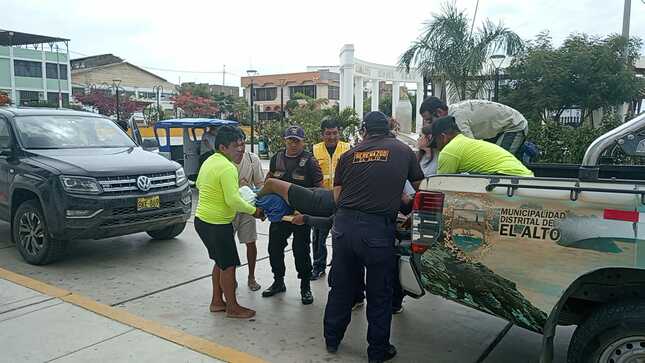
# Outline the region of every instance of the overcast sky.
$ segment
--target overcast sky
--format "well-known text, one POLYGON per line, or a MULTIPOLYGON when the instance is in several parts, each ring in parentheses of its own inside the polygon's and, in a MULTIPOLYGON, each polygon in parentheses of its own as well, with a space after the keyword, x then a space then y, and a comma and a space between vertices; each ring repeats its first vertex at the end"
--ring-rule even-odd
MULTIPOLYGON (((188 81, 222 83, 222 74, 159 71, 163 69, 209 72, 220 72, 226 64, 226 85, 239 85, 239 78, 250 66, 263 74, 304 71, 307 65, 334 65, 338 63, 339 52, 343 44, 354 43, 357 58, 377 63, 393 64, 413 39, 419 35, 424 22, 440 11, 444 0, 362 1, 338 0, 320 1, 201 1, 187 0, 168 2, 167 6, 160 1, 114 0, 110 1, 76 0, 41 1, 33 0, 2 0, 2 18, 0 28, 18 31, 69 38, 72 58, 107 53, 112 53, 134 64, 148 69, 175 83, 188 81)), ((620 32, 622 28, 623 0, 480 0, 476 24, 487 18, 496 22, 500 21, 526 39, 532 38, 541 30, 549 29, 557 45, 572 31, 600 35, 620 32)), ((631 35, 645 38, 645 5, 642 0, 632 0, 631 35)), ((456 4, 473 16, 477 0, 457 0, 456 4)))

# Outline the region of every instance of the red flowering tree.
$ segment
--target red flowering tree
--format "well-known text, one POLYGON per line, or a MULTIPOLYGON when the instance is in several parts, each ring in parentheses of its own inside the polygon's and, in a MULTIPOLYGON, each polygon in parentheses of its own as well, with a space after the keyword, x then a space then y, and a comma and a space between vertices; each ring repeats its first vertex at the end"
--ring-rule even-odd
POLYGON ((0 105, 9 104, 11 103, 11 100, 7 93, 3 92, 0 92, 0 105))
POLYGON ((213 99, 199 96, 193 96, 191 92, 184 92, 172 98, 176 108, 180 108, 185 114, 188 117, 208 117, 215 116, 219 111, 218 104, 213 99))
MULTIPOLYGON (((84 105, 96 108, 100 114, 108 116, 116 115, 116 97, 104 91, 98 90, 93 90, 86 94, 75 96, 76 100, 84 105)), ((135 101, 129 100, 125 95, 119 96, 119 115, 121 120, 127 120, 134 112, 141 111, 149 104, 149 102, 135 101)))

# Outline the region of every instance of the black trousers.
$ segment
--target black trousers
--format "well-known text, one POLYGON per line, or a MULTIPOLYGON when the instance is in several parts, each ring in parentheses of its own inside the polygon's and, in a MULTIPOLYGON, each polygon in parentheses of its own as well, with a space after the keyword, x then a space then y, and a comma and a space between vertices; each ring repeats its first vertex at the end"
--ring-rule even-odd
POLYGON ((270 224, 269 233, 269 242, 268 249, 271 267, 275 279, 279 279, 284 278, 286 269, 284 259, 284 251, 287 245, 287 239, 293 234, 293 243, 292 248, 299 279, 309 281, 312 270, 312 263, 310 253, 311 238, 310 237, 311 230, 309 226, 305 225, 296 225, 286 222, 276 222, 270 224))
POLYGON ((392 314, 393 281, 395 265, 395 224, 386 217, 367 214, 360 212, 341 209, 336 214, 335 222, 332 231, 333 254, 332 265, 329 277, 330 290, 324 316, 324 334, 327 345, 336 346, 340 344, 351 318, 351 309, 361 287, 362 269, 366 269, 366 286, 368 330, 367 335, 369 360, 381 360, 389 346, 390 329, 392 314))

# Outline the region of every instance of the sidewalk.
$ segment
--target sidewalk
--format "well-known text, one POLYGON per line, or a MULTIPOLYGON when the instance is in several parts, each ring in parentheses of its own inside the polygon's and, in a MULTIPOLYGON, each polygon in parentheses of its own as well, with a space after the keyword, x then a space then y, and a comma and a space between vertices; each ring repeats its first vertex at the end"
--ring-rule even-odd
POLYGON ((186 362, 262 361, 249 355, 147 320, 138 317, 122 310, 110 307, 72 293, 5 270, 0 269, 0 353, 0 360, 7 359, 12 362, 186 362), (221 360, 213 357, 226 358, 221 360))

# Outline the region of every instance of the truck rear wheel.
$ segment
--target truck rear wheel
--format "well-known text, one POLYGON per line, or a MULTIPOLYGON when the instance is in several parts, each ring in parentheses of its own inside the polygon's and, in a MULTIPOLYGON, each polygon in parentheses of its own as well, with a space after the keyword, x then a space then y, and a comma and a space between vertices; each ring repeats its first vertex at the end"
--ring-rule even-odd
POLYGON ((22 203, 15 212, 12 225, 13 233, 13 238, 18 250, 26 262, 36 265, 43 265, 51 263, 61 258, 65 253, 67 244, 66 241, 53 239, 48 235, 46 222, 38 200, 29 200, 22 203))
POLYGON ((592 313, 575 331, 569 347, 567 359, 568 363, 635 363, 645 361, 645 301, 627 301, 603 306, 592 313))
POLYGON ((171 239, 177 236, 184 230, 186 223, 182 223, 171 225, 162 229, 147 231, 148 234, 154 239, 160 240, 164 240, 171 239))

